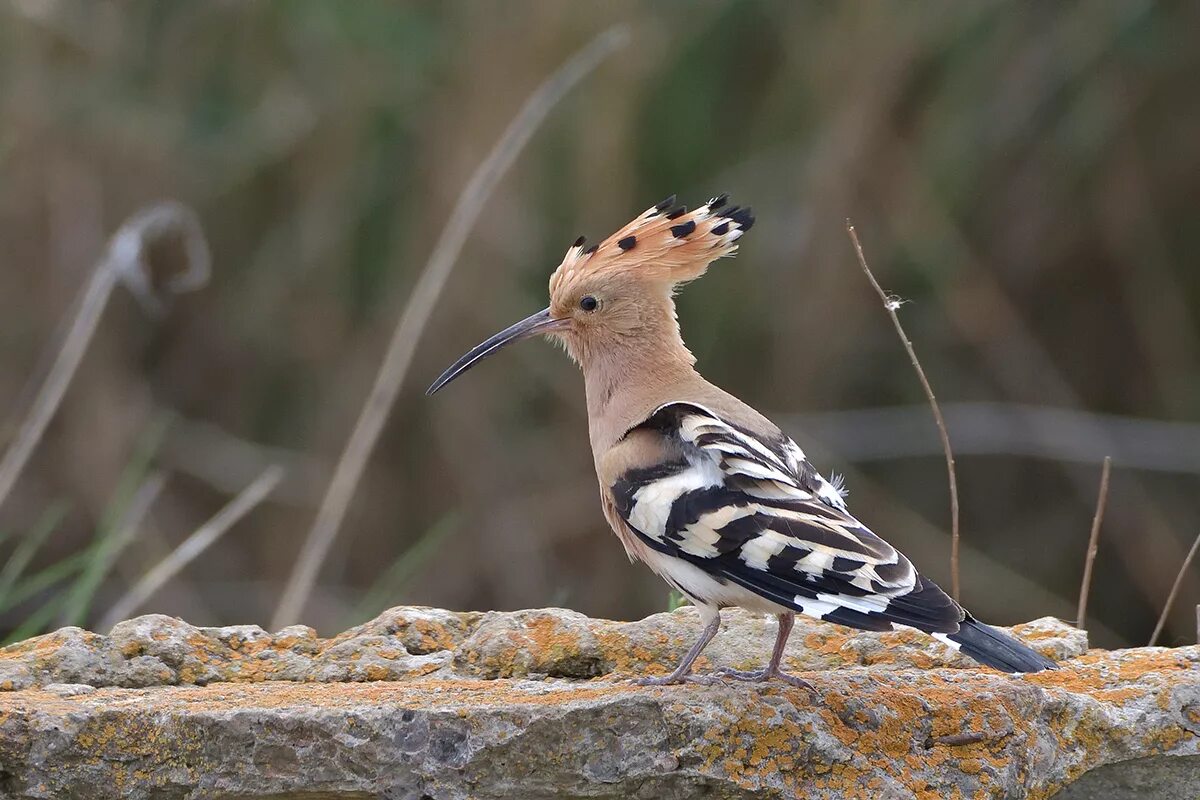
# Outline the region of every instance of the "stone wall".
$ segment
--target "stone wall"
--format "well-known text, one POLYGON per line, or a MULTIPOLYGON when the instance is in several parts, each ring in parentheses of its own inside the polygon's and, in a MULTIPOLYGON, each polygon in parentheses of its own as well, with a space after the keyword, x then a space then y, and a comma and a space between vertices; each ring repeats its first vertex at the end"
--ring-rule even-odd
MULTIPOLYGON (((1200 795, 1200 647, 1088 651, 1085 634, 1049 618, 1016 627, 1014 632, 1065 665, 1057 671, 1015 678, 981 668, 915 631, 874 635, 799 619, 788 654, 791 670, 802 672, 817 694, 777 684, 641 688, 626 679, 671 667, 699 631, 697 616, 690 607, 627 624, 593 619, 562 609, 480 614, 403 606, 329 640, 300 625, 270 635, 255 626, 200 628, 153 614, 119 624, 106 636, 68 628, 0 650, 0 798, 432 798, 873 798, 1194 798, 1200 795)), ((774 621, 734 609, 699 667, 758 667, 771 649, 774 621)))

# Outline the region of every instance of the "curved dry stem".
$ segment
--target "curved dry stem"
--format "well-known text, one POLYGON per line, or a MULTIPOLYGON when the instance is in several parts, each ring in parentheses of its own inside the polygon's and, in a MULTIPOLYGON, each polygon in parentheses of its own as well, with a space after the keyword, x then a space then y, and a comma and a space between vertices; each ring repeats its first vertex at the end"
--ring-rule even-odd
POLYGON ((951 513, 951 596, 957 603, 960 599, 959 558, 960 543, 959 504, 954 458, 947 428, 940 408, 930 384, 916 354, 915 350, 900 321, 897 312, 901 302, 884 291, 869 268, 860 242, 855 229, 851 222, 847 219, 846 228, 855 249, 859 262, 871 285, 878 295, 893 324, 915 370, 933 413, 947 466, 951 513))
POLYGON ((209 250, 197 217, 191 208, 169 200, 141 210, 130 217, 111 238, 104 256, 96 263, 90 280, 77 302, 74 317, 50 369, 32 405, 0 463, 0 506, 5 501, 56 411, 97 327, 112 290, 118 282, 124 283, 147 310, 159 314, 165 304, 155 293, 155 285, 147 258, 147 247, 164 237, 179 236, 184 249, 185 270, 161 282, 169 295, 201 288, 207 281, 210 270, 209 250))
POLYGON ((273 630, 296 623, 315 583, 319 569, 335 539, 350 502, 408 370, 417 343, 468 234, 496 185, 552 108, 576 84, 629 39, 625 26, 616 26, 599 35, 555 72, 531 95, 464 188, 410 296, 390 342, 374 384, 340 458, 313 525, 294 566, 272 620, 273 630))

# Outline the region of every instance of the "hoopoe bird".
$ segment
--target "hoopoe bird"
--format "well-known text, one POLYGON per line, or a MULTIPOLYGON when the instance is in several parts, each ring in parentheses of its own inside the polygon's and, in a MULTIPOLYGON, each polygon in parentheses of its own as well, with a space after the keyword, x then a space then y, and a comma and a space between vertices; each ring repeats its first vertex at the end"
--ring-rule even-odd
POLYGON ((811 689, 805 681, 781 670, 782 659, 796 613, 862 630, 883 631, 909 626, 925 632, 983 664, 1014 674, 1053 668, 1055 663, 999 630, 979 622, 933 582, 919 574, 909 560, 849 513, 841 486, 820 476, 799 446, 759 412, 701 377, 681 336, 672 295, 677 287, 703 275, 712 261, 735 252, 738 240, 755 223, 750 209, 730 206, 724 194, 690 212, 668 197, 599 244, 588 247, 580 236, 549 280, 550 305, 481 343, 448 368, 426 391, 431 396, 481 360, 509 344, 540 334, 559 340, 581 368, 585 384, 590 437, 604 514, 631 559, 642 561, 695 605, 705 626, 698 639, 670 675, 641 678, 640 683, 654 685, 727 678, 751 681, 779 680, 811 689), (774 614, 778 621, 777 639, 765 669, 746 672, 725 669, 710 677, 691 674, 694 662, 719 630, 721 609, 732 606, 774 614))

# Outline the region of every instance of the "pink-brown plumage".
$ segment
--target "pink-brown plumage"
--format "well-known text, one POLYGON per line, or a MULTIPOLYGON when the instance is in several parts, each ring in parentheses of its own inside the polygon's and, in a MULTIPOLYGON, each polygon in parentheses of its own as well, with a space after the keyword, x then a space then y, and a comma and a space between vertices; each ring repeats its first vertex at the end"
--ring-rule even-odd
POLYGON ((580 239, 571 247, 549 280, 550 306, 479 345, 450 367, 429 391, 436 391, 474 364, 509 343, 538 333, 559 338, 584 374, 590 436, 604 514, 631 558, 641 561, 694 602, 706 624, 701 636, 673 673, 643 681, 662 684, 692 679, 691 664, 718 630, 720 608, 738 606, 775 614, 780 621, 776 645, 766 668, 755 673, 722 672, 726 677, 756 680, 776 678, 801 686, 805 682, 782 671, 781 660, 795 612, 870 631, 913 626, 991 666, 1012 672, 1052 668, 1053 663, 999 631, 976 621, 896 550, 849 513, 838 485, 821 477, 796 444, 758 411, 701 377, 680 333, 673 296, 677 286, 700 277, 715 259, 736 252, 738 239, 755 221, 749 210, 729 206, 723 195, 690 212, 670 209, 672 198, 649 209, 593 248, 580 239))

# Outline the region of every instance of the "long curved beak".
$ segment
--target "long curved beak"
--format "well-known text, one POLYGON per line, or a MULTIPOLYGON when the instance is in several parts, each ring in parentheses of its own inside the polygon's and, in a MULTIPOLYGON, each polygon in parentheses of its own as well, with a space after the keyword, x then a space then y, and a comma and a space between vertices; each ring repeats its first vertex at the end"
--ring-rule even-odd
POLYGON ((447 369, 426 391, 426 396, 431 396, 480 361, 501 349, 507 345, 538 334, 550 333, 565 328, 570 322, 566 319, 556 319, 550 316, 550 309, 546 308, 501 331, 475 347, 465 354, 447 369))

